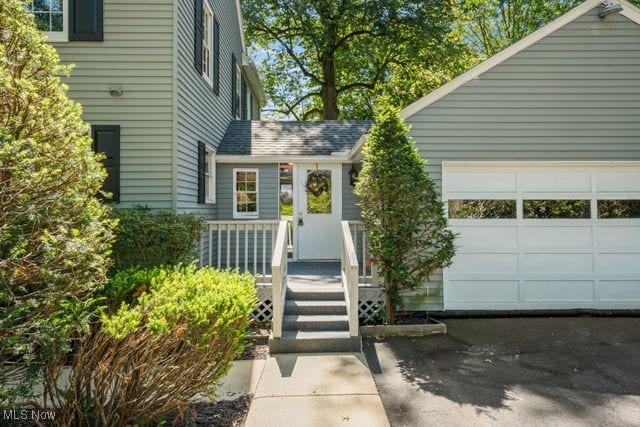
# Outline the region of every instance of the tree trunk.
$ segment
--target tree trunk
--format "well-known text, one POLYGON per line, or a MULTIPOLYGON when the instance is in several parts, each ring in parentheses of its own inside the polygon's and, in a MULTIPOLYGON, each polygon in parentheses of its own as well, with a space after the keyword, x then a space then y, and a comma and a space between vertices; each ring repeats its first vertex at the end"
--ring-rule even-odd
POLYGON ((386 323, 390 325, 394 324, 395 322, 395 306, 392 300, 391 295, 391 294, 388 289, 387 289, 385 293, 386 301, 385 300, 386 305, 385 309, 386 319, 386 323))
POLYGON ((324 82, 322 83, 321 94, 323 106, 322 116, 323 120, 337 120, 339 115, 338 100, 338 96, 336 84, 335 61, 333 55, 325 55, 322 61, 322 66, 324 82))

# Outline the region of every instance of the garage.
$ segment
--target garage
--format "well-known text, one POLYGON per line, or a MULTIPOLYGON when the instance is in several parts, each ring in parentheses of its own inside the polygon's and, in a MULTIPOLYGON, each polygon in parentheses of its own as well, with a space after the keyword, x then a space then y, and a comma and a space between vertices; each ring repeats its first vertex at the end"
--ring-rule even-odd
POLYGON ((442 192, 452 230, 458 234, 457 253, 452 266, 443 272, 444 310, 622 309, 640 309, 640 162, 458 162, 442 163, 442 192))

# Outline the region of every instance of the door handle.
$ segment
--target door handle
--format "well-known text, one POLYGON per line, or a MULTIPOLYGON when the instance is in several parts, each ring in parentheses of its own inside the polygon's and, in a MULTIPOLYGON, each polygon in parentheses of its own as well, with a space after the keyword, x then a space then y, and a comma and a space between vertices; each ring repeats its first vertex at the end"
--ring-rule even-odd
POLYGON ((303 226, 304 224, 303 218, 300 216, 298 220, 298 226, 303 226))

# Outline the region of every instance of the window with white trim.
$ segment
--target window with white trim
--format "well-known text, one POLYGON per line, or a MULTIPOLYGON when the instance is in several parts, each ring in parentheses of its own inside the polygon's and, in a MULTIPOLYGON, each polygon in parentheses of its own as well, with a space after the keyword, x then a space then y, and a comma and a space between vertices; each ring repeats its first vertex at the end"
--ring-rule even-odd
POLYGON ((216 183, 215 178, 216 173, 215 152, 207 146, 206 150, 205 159, 205 203, 216 203, 216 196, 215 187, 216 183))
POLYGON ((241 71, 240 66, 236 64, 236 69, 234 70, 235 74, 235 95, 234 93, 235 99, 235 119, 241 119, 242 97, 242 75, 241 71))
POLYGON ((202 65, 202 73, 204 78, 208 81, 210 85, 213 85, 212 60, 212 54, 213 36, 212 38, 213 30, 213 12, 207 1, 203 1, 203 24, 202 57, 203 64, 202 65))
POLYGON ((68 0, 32 0, 27 6, 29 12, 34 15, 36 27, 41 31, 45 33, 48 41, 68 41, 68 0))
POLYGON ((241 169, 233 168, 233 183, 234 187, 233 198, 233 218, 258 218, 258 196, 259 174, 258 169, 241 169))

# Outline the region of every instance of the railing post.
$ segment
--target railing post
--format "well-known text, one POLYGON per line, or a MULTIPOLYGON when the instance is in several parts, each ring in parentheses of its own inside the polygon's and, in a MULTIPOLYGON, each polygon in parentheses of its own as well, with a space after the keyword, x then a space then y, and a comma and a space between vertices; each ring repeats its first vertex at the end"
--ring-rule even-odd
POLYGON ((359 335, 359 299, 358 282, 359 268, 356 251, 348 221, 342 221, 341 226, 341 270, 342 284, 344 289, 349 321, 349 330, 350 336, 355 337, 359 335))
POLYGON ((282 328, 284 305, 286 296, 287 280, 287 233, 288 221, 280 221, 275 241, 273 245, 272 270, 272 297, 273 309, 272 328, 273 338, 282 338, 282 328))

